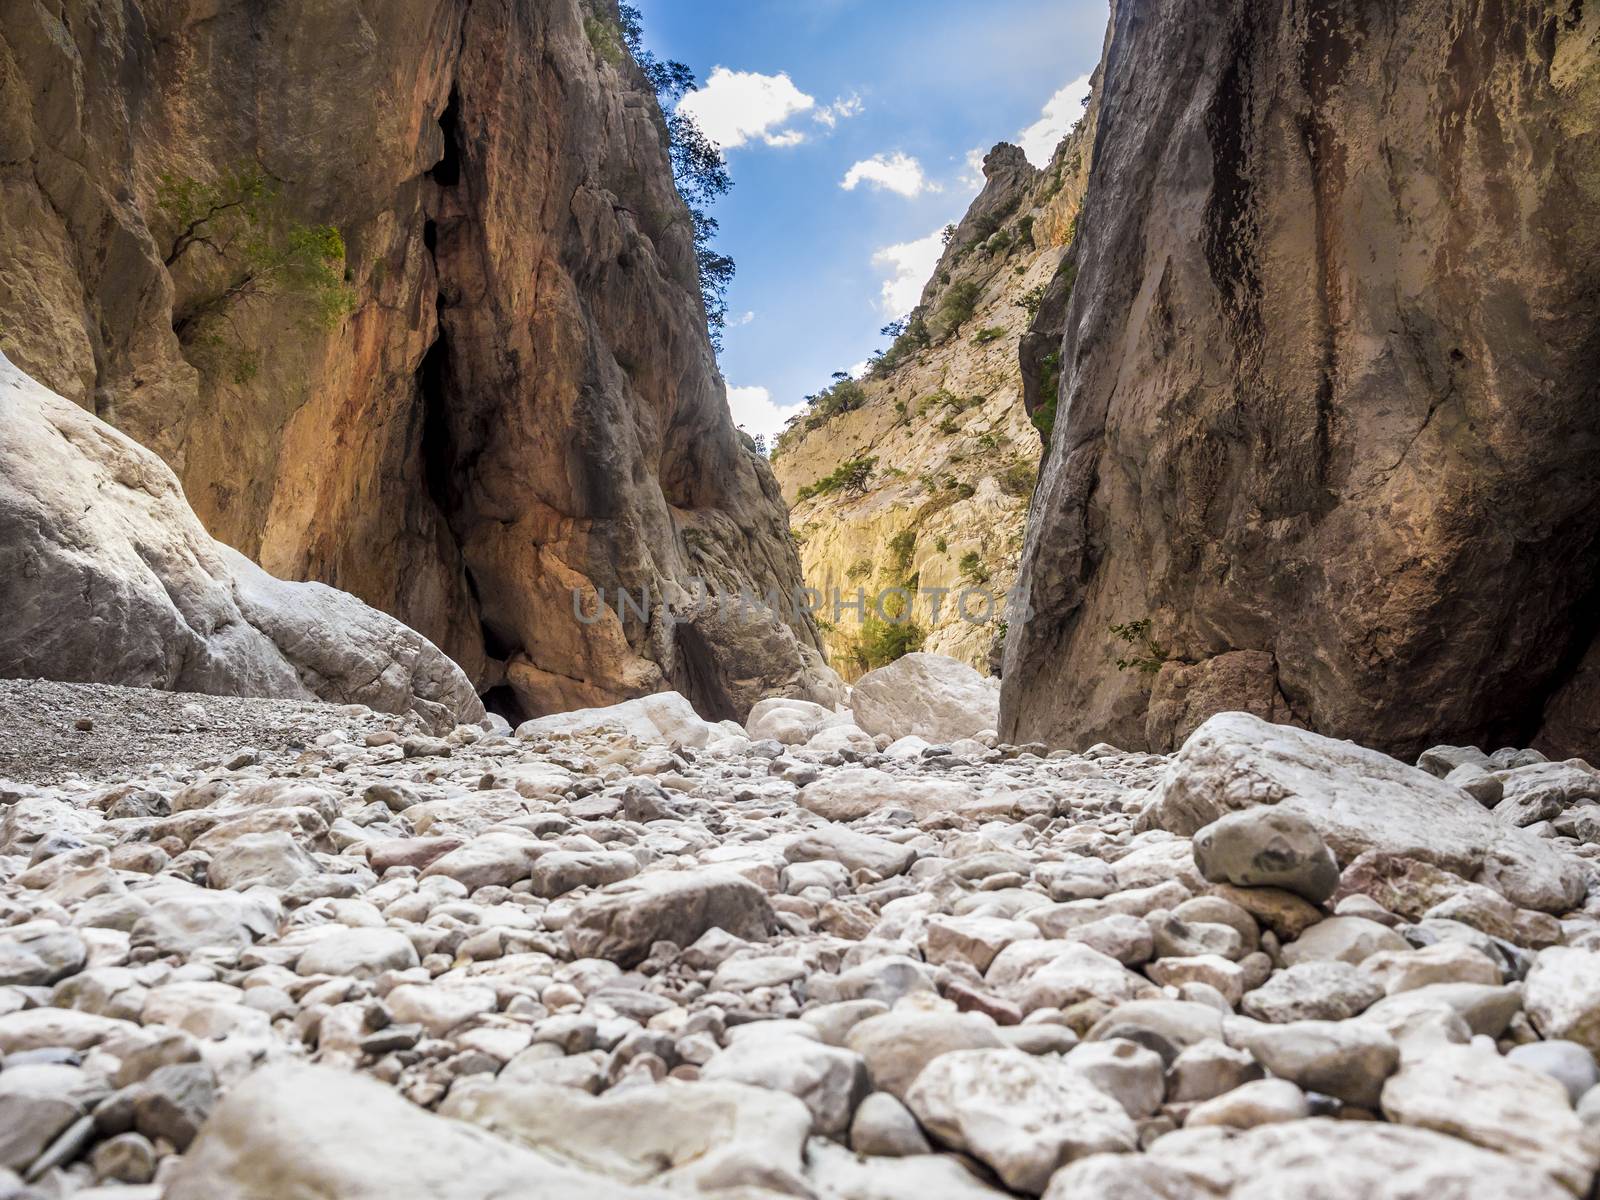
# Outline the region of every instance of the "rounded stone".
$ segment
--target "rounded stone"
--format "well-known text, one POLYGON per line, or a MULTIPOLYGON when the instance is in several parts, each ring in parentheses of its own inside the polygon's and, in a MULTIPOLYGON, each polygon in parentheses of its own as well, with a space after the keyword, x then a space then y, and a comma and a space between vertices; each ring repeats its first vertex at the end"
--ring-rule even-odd
POLYGON ((1193 852, 1197 866, 1208 881, 1248 887, 1277 887, 1319 904, 1332 896, 1339 884, 1339 865, 1318 831, 1308 820, 1295 814, 1263 806, 1228 814, 1194 834, 1193 852))

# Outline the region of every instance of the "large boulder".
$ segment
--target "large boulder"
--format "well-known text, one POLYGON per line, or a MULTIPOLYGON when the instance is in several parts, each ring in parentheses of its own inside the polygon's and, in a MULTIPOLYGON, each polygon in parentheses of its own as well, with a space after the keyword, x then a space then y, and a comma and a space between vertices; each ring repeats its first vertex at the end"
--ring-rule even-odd
POLYGON ((1182 733, 1144 671, 1116 669, 1118 657, 1197 665, 1240 651, 1271 658, 1236 702, 1265 716, 1273 681, 1300 720, 1323 732, 1412 756, 1432 743, 1523 744, 1539 730, 1558 758, 1591 750, 1600 727, 1600 672, 1592 586, 1600 567, 1600 416, 1591 381, 1600 317, 1600 140, 1595 137, 1600 58, 1589 9, 1558 0, 1489 6, 1470 0, 1392 6, 1259 4, 1252 0, 1155 0, 1113 6, 1089 185, 1064 273, 1072 287, 1053 342, 1056 420, 1034 498, 1005 640, 1003 736, 1016 743, 1143 748, 1147 734, 1182 733), (1134 654, 1111 633, 1151 622, 1134 654))
POLYGON ((765 940, 777 921, 763 889, 730 870, 709 868, 696 871, 657 871, 615 883, 585 898, 576 906, 565 932, 576 956, 608 959, 628 969, 645 959, 653 942, 666 940, 687 947, 713 927, 750 940, 765 940))
POLYGON ((1321 1118, 1266 1125, 1240 1133, 1218 1128, 1184 1131, 1158 1139, 1146 1155, 1097 1155, 1069 1165, 1053 1178, 1043 1200, 1104 1200, 1109 1197, 1205 1197, 1209 1200, 1253 1200, 1258 1197, 1323 1196, 1351 1200, 1437 1200, 1441 1197, 1494 1197, 1498 1200, 1557 1200, 1565 1194, 1549 1180, 1516 1160, 1428 1130, 1376 1123, 1321 1118))
POLYGON ((853 687, 850 703, 858 725, 869 734, 891 737, 920 736, 932 742, 948 742, 997 729, 999 717, 999 683, 958 660, 940 655, 920 652, 910 654, 862 676, 853 687))
POLYGON ((1559 914, 1577 905, 1586 887, 1577 861, 1559 852, 1547 841, 1500 822, 1464 791, 1381 753, 1239 712, 1213 717, 1191 736, 1169 766, 1158 792, 1140 816, 1140 824, 1190 836, 1230 813, 1268 804, 1309 821, 1343 868, 1366 851, 1380 851, 1430 864, 1493 888, 1517 905, 1559 914))
MULTIPOLYGON (((596 1098, 566 1087, 488 1082, 454 1089, 442 1111, 562 1162, 623 1184, 656 1184, 671 1192, 711 1193, 745 1187, 792 1195, 807 1195, 801 1181, 803 1147, 812 1127, 812 1115, 798 1098, 779 1092, 727 1081, 674 1082, 624 1089, 596 1098)), ((603 1184, 596 1196, 628 1195, 603 1184)))
POLYGON ((629 736, 643 744, 678 744, 692 748, 705 747, 713 738, 727 735, 718 725, 702 719, 688 699, 676 692, 660 692, 612 705, 557 713, 525 722, 517 727, 516 737, 526 740, 549 738, 609 736, 629 736))
POLYGON ((1033 1195, 1042 1192, 1054 1172, 1063 1164, 1097 1152, 1130 1152, 1137 1147, 1137 1129, 1120 1104, 1054 1055, 1031 1055, 1010 1048, 997 1050, 958 1050, 937 1058, 922 1071, 907 1093, 906 1102, 924 1128, 950 1149, 971 1154, 993 1169, 1010 1188, 1033 1195))
POLYGON ((535 1194, 547 1200, 589 1200, 600 1195, 626 1200, 662 1200, 666 1193, 634 1187, 567 1167, 458 1121, 437 1117, 399 1097, 393 1090, 361 1076, 327 1068, 283 1065, 261 1069, 230 1091, 203 1126, 163 1192, 164 1200, 285 1200, 388 1200, 400 1196, 426 1196, 440 1200, 497 1200, 506 1196, 535 1194))
POLYGON ((128 685, 191 692, 360 703, 381 711, 416 714, 436 730, 483 718, 483 709, 464 673, 427 639, 349 595, 321 585, 280 581, 206 533, 171 471, 156 455, 31 379, 0 355, 0 531, 0 593, 7 620, 0 624, 0 676, 128 685))

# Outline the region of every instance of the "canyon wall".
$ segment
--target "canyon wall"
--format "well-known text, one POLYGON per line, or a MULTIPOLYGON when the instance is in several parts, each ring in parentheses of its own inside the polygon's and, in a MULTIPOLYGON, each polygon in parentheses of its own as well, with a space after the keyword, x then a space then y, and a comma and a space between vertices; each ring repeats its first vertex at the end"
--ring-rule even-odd
POLYGON ((1209 710, 1238 707, 1406 754, 1430 742, 1539 744, 1550 753, 1594 752, 1600 733, 1600 123, 1600 7, 1573 2, 1259 5, 1242 0, 1154 0, 1114 5, 1092 169, 1077 239, 1033 340, 1059 329, 1060 389, 1056 424, 1032 508, 1005 657, 1002 732, 1013 740, 1168 749, 1209 710))
MULTIPOLYGON (((830 661, 848 679, 909 647, 953 656, 987 672, 996 662, 1007 593, 1016 580, 1028 499, 1036 478, 1042 440, 1021 401, 1027 385, 1019 366, 1018 343, 1066 251, 1088 175, 1093 113, 1060 145, 1046 169, 1031 167, 1020 148, 1002 142, 984 160, 985 186, 954 230, 910 320, 909 330, 852 393, 856 405, 828 415, 815 404, 780 440, 772 462, 787 499, 807 585, 822 593, 823 634, 830 661), (900 587, 914 594, 908 624, 898 635, 878 616, 865 622, 844 602, 893 594, 900 587), (832 487, 828 482, 847 462, 872 461, 860 486, 832 487)), ((1051 363, 1030 368, 1048 374, 1051 363)))
POLYGON ((174 468, 206 529, 278 575, 342 587, 419 630, 459 662, 494 705, 513 718, 679 686, 709 715, 732 717, 767 692, 812 696, 826 680, 809 620, 731 622, 709 601, 675 627, 660 602, 688 602, 694 577, 718 591, 793 589, 800 571, 768 464, 733 430, 705 326, 688 212, 673 187, 664 122, 652 92, 622 43, 614 0, 391 0, 377 14, 355 0, 65 0, 18 0, 0 11, 0 346, 27 373, 157 451, 174 468), (652 595, 648 620, 618 615, 616 589, 652 595))

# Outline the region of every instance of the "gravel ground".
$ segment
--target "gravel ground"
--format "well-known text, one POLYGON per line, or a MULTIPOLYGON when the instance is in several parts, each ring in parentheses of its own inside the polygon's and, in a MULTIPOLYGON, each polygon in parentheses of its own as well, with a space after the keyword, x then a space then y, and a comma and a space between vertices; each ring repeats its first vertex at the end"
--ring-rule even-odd
POLYGON ((37 680, 0 680, 0 780, 33 785, 55 784, 74 776, 113 781, 145 774, 156 764, 179 763, 204 769, 249 748, 270 759, 295 757, 319 736, 338 727, 356 734, 404 726, 403 720, 357 706, 202 695, 103 685, 86 685, 37 680), (78 727, 85 719, 92 724, 87 730, 78 727))
POLYGON ((1047 755, 948 734, 948 723, 992 729, 992 691, 903 681, 850 715, 785 700, 753 712, 744 731, 704 721, 672 694, 529 722, 514 736, 462 726, 443 738, 377 731, 394 719, 326 706, 180 697, 117 688, 10 685, 6 769, 88 778, 0 786, 0 1197, 21 1200, 282 1200, 283 1196, 727 1198, 746 1200, 1104 1200, 1105 1196, 1569 1199, 1595 1195, 1600 1131, 1600 770, 1523 750, 1434 747, 1418 766, 1239 712, 1212 717, 1170 758, 1108 749, 1047 755))

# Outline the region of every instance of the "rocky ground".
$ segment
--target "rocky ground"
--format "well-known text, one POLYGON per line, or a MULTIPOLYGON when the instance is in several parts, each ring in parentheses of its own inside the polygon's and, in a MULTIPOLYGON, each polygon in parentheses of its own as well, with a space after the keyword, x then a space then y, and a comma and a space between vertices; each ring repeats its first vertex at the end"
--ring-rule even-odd
POLYGON ((1080 755, 993 744, 993 688, 926 656, 858 687, 853 714, 766 700, 741 727, 705 723, 671 693, 495 732, 466 726, 441 739, 363 711, 21 684, 0 692, 7 735, 0 806, 0 1195, 137 1200, 711 1196, 897 1200, 997 1197, 1585 1197, 1600 1159, 1600 773, 1585 762, 1548 763, 1532 752, 1437 748, 1416 768, 1356 747, 1234 713, 1208 720, 1171 759, 1099 747, 1080 755))

